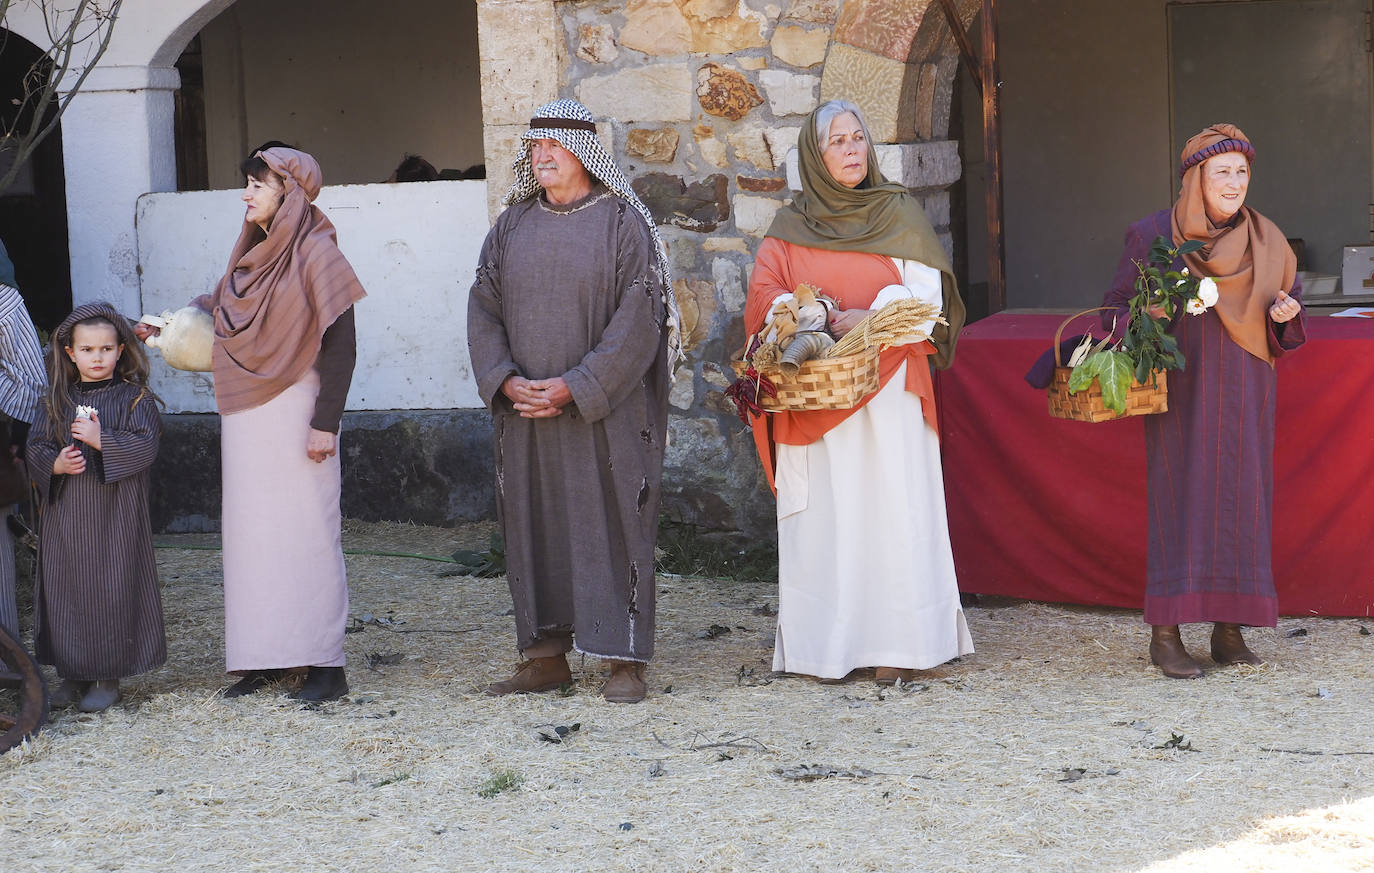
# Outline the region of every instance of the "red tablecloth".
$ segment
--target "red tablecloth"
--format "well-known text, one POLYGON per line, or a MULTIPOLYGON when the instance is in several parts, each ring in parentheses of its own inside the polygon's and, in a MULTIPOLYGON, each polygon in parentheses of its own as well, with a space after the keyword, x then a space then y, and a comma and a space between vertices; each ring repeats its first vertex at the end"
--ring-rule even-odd
MULTIPOLYGON (((1145 455, 1141 418, 1093 424, 1050 418, 1045 392, 1030 388, 1022 376, 1049 345, 1064 315, 1002 313, 969 326, 961 335, 954 367, 937 375, 937 389, 950 529, 960 586, 965 591, 1071 603, 1141 607, 1143 600, 1146 554, 1145 455)), ((1374 615, 1374 341, 1374 319, 1308 317, 1308 344, 1279 361, 1274 507, 1273 564, 1281 614, 1374 615)))

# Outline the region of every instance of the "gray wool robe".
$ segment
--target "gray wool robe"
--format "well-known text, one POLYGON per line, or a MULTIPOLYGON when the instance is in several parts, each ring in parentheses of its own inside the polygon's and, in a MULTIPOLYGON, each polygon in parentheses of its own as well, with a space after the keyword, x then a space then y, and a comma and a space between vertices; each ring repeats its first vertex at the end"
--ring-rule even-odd
POLYGON ((643 217, 627 202, 598 185, 585 200, 553 207, 538 197, 513 205, 500 215, 485 241, 469 300, 468 339, 476 384, 493 416, 497 505, 505 540, 508 580, 514 603, 518 646, 522 651, 551 636, 573 635, 577 650, 596 656, 645 662, 654 654, 654 557, 667 413, 668 375, 664 305, 654 266, 654 246, 643 217), (551 419, 522 419, 499 388, 511 374, 531 379, 564 378, 574 401, 551 419))
POLYGON ((79 442, 88 466, 78 475, 54 475, 51 468, 60 449, 71 440, 70 433, 54 433, 46 411, 41 412, 31 431, 27 449, 28 467, 39 492, 40 532, 38 579, 36 591, 36 647, 39 662, 54 665, 62 678, 84 681, 118 679, 146 672, 164 664, 166 655, 162 605, 149 520, 150 471, 160 443, 161 421, 156 399, 134 385, 119 380, 72 388, 71 403, 96 407, 100 418, 102 451, 79 442))

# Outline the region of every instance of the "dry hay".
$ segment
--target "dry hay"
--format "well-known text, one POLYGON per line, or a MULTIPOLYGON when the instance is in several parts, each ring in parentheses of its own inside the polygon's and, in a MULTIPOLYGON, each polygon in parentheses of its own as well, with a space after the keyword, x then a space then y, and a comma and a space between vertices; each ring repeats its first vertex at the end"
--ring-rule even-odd
MULTIPOLYGON (((605 704, 595 659, 573 664, 578 680, 568 693, 491 700, 476 690, 514 665, 510 605, 503 581, 436 577, 444 565, 411 559, 351 556, 352 613, 378 619, 347 638, 352 693, 348 701, 308 708, 275 693, 223 702, 218 555, 212 551, 160 550, 171 650, 168 667, 126 683, 128 700, 102 716, 63 714, 33 742, 0 758, 0 869, 7 871, 547 870, 808 871, 1351 871, 1374 867, 1374 734, 1368 727, 1374 640, 1349 619, 1289 619, 1248 636, 1270 667, 1213 669, 1193 683, 1163 679, 1144 659, 1147 635, 1138 613, 991 600, 967 610, 978 653, 924 675, 911 686, 881 690, 870 682, 830 685, 770 673, 774 587, 682 577, 660 578, 658 655, 650 671, 651 698, 637 707, 605 704), (406 656, 397 664, 368 669, 373 654, 406 656)), ((458 546, 484 548, 490 527, 452 531, 408 526, 349 524, 347 547, 444 555, 458 546)), ((1203 628, 1184 633, 1194 651, 1206 651, 1203 628)))
POLYGON ((866 317, 825 351, 824 357, 838 357, 853 354, 870 346, 878 346, 881 350, 890 346, 919 342, 930 338, 928 333, 916 329, 931 321, 947 325, 947 321, 941 316, 941 306, 909 298, 904 298, 890 302, 866 317))

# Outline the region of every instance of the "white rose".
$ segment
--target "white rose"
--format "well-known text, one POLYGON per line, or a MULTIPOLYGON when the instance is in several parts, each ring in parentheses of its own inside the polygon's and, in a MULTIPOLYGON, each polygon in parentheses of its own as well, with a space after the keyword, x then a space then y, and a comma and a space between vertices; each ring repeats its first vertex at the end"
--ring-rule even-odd
POLYGON ((1208 309, 1198 298, 1194 298, 1187 301, 1185 308, 1187 313, 1193 315, 1201 315, 1208 309))
POLYGON ((1210 308, 1216 304, 1218 300, 1218 294, 1216 282, 1212 278, 1208 277, 1201 280, 1198 287, 1197 296, 1205 308, 1210 308))

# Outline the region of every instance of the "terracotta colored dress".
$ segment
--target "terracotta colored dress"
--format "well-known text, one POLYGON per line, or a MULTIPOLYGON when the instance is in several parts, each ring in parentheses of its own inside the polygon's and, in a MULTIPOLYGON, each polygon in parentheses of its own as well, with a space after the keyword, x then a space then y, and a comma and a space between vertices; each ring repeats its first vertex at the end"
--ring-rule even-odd
MULTIPOLYGON (((1155 626, 1207 621, 1274 627, 1278 612, 1271 565, 1274 423, 1277 379, 1274 367, 1233 343, 1214 310, 1195 316, 1179 313, 1172 329, 1186 360, 1185 370, 1168 373, 1168 412, 1145 417, 1148 484, 1149 537, 1144 621, 1155 626)), ((1135 260, 1146 261, 1155 237, 1171 235, 1170 210, 1163 210, 1130 226, 1115 281, 1103 304, 1123 308, 1134 293, 1135 260)), ((1306 342, 1304 315, 1281 326, 1269 322, 1269 346, 1276 359, 1306 342)), ((1300 300, 1302 287, 1297 283, 1289 295, 1300 300)))
MULTIPOLYGON (((974 650, 960 604, 947 525, 933 392, 928 359, 934 348, 927 342, 888 350, 881 358, 882 388, 855 410, 770 413, 754 423, 755 441, 777 489, 779 536, 779 609, 773 669, 828 678, 841 678, 855 668, 873 666, 927 669, 974 650)), ((846 308, 875 308, 897 297, 916 296, 936 304, 942 299, 938 272, 909 262, 906 286, 894 259, 879 255, 823 251, 768 237, 760 247, 750 284, 747 329, 758 332, 774 301, 804 282, 817 286, 846 308)))

